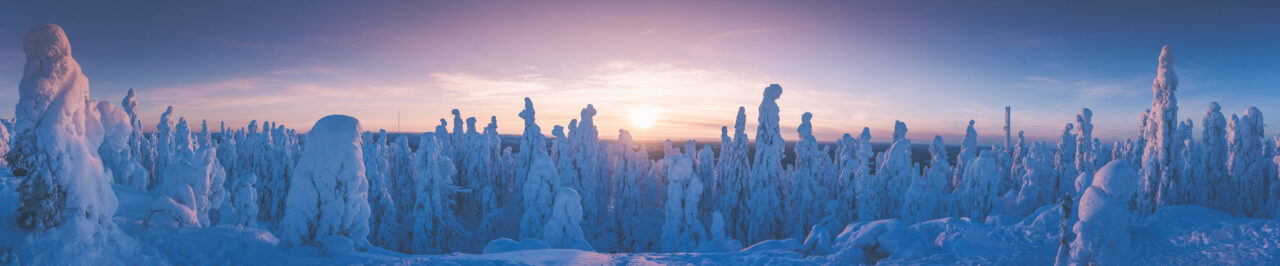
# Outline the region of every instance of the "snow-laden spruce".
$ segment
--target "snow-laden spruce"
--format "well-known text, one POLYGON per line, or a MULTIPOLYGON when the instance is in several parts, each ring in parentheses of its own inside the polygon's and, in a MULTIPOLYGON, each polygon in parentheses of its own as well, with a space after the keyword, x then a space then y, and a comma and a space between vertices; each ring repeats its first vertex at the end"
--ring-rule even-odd
POLYGON ((795 146, 795 163, 792 168, 794 172, 790 180, 792 189, 787 204, 787 209, 795 220, 791 221, 792 225, 786 228, 789 236, 800 237, 823 217, 829 200, 828 186, 834 177, 832 162, 827 150, 819 149, 817 141, 813 134, 812 114, 807 112, 801 116, 801 123, 797 130, 800 139, 795 146))
POLYGON ((912 178, 910 187, 906 191, 904 206, 901 217, 902 220, 912 223, 929 220, 945 216, 950 212, 951 207, 947 200, 947 184, 952 172, 948 160, 944 142, 941 136, 935 136, 929 147, 931 159, 928 170, 919 178, 912 178))
POLYGON ((779 85, 773 84, 765 89, 762 102, 759 107, 758 124, 755 141, 755 152, 747 182, 751 196, 747 198, 746 214, 747 242, 779 238, 783 237, 782 217, 779 213, 782 207, 783 198, 780 184, 783 172, 781 163, 785 146, 779 127, 779 108, 776 101, 780 98, 783 91, 779 85))
POLYGON ((164 169, 167 178, 157 190, 162 194, 161 201, 156 202, 155 209, 164 212, 165 216, 151 217, 160 221, 167 221, 171 219, 177 222, 179 226, 190 227, 202 227, 215 225, 210 220, 210 212, 219 209, 225 202, 227 195, 224 186, 226 172, 222 165, 217 162, 216 149, 212 147, 202 147, 191 157, 184 158, 171 164, 164 169))
POLYGON ((437 254, 461 251, 470 238, 458 222, 455 212, 456 204, 454 200, 458 188, 452 183, 457 174, 455 166, 448 156, 443 143, 447 140, 431 132, 421 135, 415 162, 418 174, 414 179, 413 193, 417 195, 416 200, 413 204, 411 231, 412 235, 411 250, 419 254, 437 254))
POLYGON ((1197 203, 1221 210, 1227 209, 1234 200, 1234 195, 1230 191, 1231 185, 1229 181, 1228 164, 1228 142, 1227 121, 1221 110, 1221 108, 1217 102, 1211 102, 1203 117, 1202 122, 1203 127, 1201 141, 1203 153, 1203 176, 1196 179, 1201 181, 1201 188, 1206 190, 1201 199, 1197 203))
POLYGON ((1071 260, 1072 265, 1124 265, 1132 263, 1133 257, 1130 226, 1133 215, 1129 208, 1128 201, 1133 197, 1140 180, 1136 171, 1128 162, 1120 160, 1110 162, 1098 171, 1091 185, 1080 199, 1078 216, 1080 220, 1073 226, 1073 231, 1078 237, 1070 244, 1071 260))
POLYGON ((745 107, 739 107, 735 117, 734 132, 731 139, 727 127, 721 127, 721 151, 716 167, 716 178, 712 188, 717 196, 707 201, 719 199, 717 206, 728 223, 726 230, 730 236, 736 239, 746 239, 746 210, 747 190, 746 183, 750 167, 748 143, 748 136, 745 132, 747 117, 745 113, 745 107))
POLYGON ((1174 58, 1170 47, 1166 45, 1162 48, 1156 75, 1152 86, 1153 98, 1149 115, 1150 120, 1143 132, 1147 142, 1144 148, 1141 169, 1142 180, 1137 205, 1139 213, 1146 214, 1152 213, 1160 201, 1160 184, 1166 180, 1174 179, 1178 175, 1173 153, 1176 152, 1176 144, 1182 141, 1175 138, 1175 131, 1178 123, 1177 114, 1177 101, 1175 94, 1178 83, 1177 77, 1173 70, 1174 58))
POLYGON ((698 208, 704 185, 695 175, 693 171, 693 161, 686 155, 680 154, 664 159, 664 164, 666 164, 669 182, 665 212, 665 222, 662 228, 662 251, 667 252, 689 252, 694 250, 703 242, 708 239, 703 225, 698 219, 698 208))
POLYGON ((589 251, 593 250, 591 244, 587 241, 580 225, 583 220, 583 211, 579 194, 574 190, 570 188, 560 188, 557 192, 555 197, 554 206, 549 220, 544 227, 543 239, 546 244, 552 248, 571 249, 575 249, 589 251))
MULTIPOLYGON (((97 151, 104 134, 97 110, 91 101, 88 80, 73 57, 68 39, 60 26, 49 24, 35 27, 28 31, 22 42, 27 61, 18 90, 19 97, 15 112, 13 147, 8 156, 13 168, 25 170, 26 174, 17 189, 16 227, 32 231, 8 257, 22 259, 8 261, 22 264, 75 265, 101 264, 160 263, 147 255, 138 253, 138 244, 117 227, 113 218, 119 203, 111 184, 111 179, 97 151)), ((16 234, 5 237, 22 237, 16 234)))
POLYGON ((982 221, 996 209, 1000 195, 998 191, 1001 177, 1001 170, 996 163, 996 159, 990 150, 983 150, 973 162, 967 165, 964 171, 964 177, 957 191, 959 195, 958 206, 962 216, 982 221))
POLYGON ((919 179, 919 173, 911 162, 911 141, 906 137, 907 129, 906 124, 900 121, 895 121, 895 127, 892 139, 892 144, 888 149, 877 156, 875 174, 859 183, 858 216, 858 221, 869 221, 902 217, 904 197, 912 180, 919 179))
POLYGON ((968 164, 975 160, 978 155, 977 138, 977 133, 973 126, 974 126, 975 122, 974 120, 969 120, 962 143, 960 152, 957 157, 955 173, 951 183, 956 184, 960 183, 960 180, 964 178, 963 174, 968 164))
POLYGON ((1256 107, 1250 107, 1242 117, 1233 114, 1228 124, 1228 149, 1230 153, 1227 168, 1234 188, 1230 190, 1233 198, 1231 208, 1226 211, 1235 215, 1256 217, 1264 214, 1267 197, 1271 181, 1276 176, 1268 176, 1266 167, 1273 167, 1265 156, 1264 143, 1263 118, 1262 114, 1256 107))
POLYGON ((535 152, 533 160, 530 164, 523 187, 523 201, 524 211, 520 221, 520 237, 541 239, 544 231, 544 226, 551 215, 556 189, 560 187, 559 181, 560 177, 553 163, 546 153, 535 152))
POLYGON ((103 135, 101 144, 97 151, 106 167, 111 171, 114 182, 120 184, 142 190, 146 190, 148 179, 148 172, 133 154, 130 142, 136 130, 131 122, 129 114, 124 110, 106 101, 97 101, 93 106, 99 115, 103 135))
POLYGON ((353 248, 366 249, 371 245, 368 241, 370 208, 367 199, 368 186, 365 176, 360 137, 361 127, 358 119, 343 115, 329 115, 317 121, 308 134, 305 150, 294 171, 279 232, 282 246, 289 247, 309 245, 322 246, 339 245, 328 249, 344 250, 353 248))

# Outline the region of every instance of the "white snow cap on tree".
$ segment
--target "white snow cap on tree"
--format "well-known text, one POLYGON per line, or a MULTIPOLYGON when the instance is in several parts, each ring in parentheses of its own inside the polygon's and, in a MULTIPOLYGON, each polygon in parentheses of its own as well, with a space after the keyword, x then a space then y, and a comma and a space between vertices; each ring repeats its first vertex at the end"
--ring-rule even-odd
POLYGON ((1203 128, 1201 142, 1203 153, 1204 175, 1201 181, 1207 193, 1202 193, 1203 197, 1201 203, 1220 210, 1226 210, 1233 200, 1234 195, 1230 191, 1229 173, 1227 167, 1228 156, 1227 127, 1227 121, 1222 113, 1221 108, 1217 102, 1212 102, 1206 111, 1202 122, 1203 128))
POLYGON ((1134 168, 1126 160, 1113 160, 1097 172, 1091 185, 1085 192, 1080 200, 1078 213, 1079 221, 1074 225, 1073 230, 1077 237, 1071 244, 1071 259, 1074 265, 1125 265, 1131 263, 1133 252, 1130 241, 1131 235, 1129 228, 1132 216, 1127 201, 1133 197, 1140 181, 1134 168))
POLYGON ((367 199, 368 188, 362 156, 360 136, 361 128, 359 121, 353 117, 342 115, 331 115, 318 120, 307 135, 305 150, 294 171, 287 196, 285 213, 280 225, 281 242, 285 246, 320 245, 321 241, 336 243, 345 243, 341 241, 325 241, 330 237, 348 238, 355 247, 363 249, 369 247, 368 241, 370 208, 367 199))
POLYGON ((554 205, 550 219, 544 227, 544 233, 543 238, 545 243, 552 248, 561 248, 576 249, 588 251, 592 251, 593 249, 590 243, 586 241, 585 237, 580 224, 583 220, 583 209, 580 203, 580 196, 576 191, 570 188, 560 188, 557 192, 554 205))
POLYGON ((180 226, 199 227, 204 227, 213 225, 209 219, 210 211, 220 208, 225 201, 227 194, 223 185, 226 173, 224 168, 218 163, 215 147, 203 147, 195 152, 194 157, 186 158, 181 161, 175 162, 164 169, 167 180, 162 185, 160 190, 164 196, 156 205, 157 209, 164 210, 178 222, 180 226))
POLYGON ((941 217, 945 213, 949 211, 949 205, 944 202, 947 193, 946 188, 951 173, 944 142, 941 136, 935 136, 929 147, 932 156, 930 167, 922 177, 912 179, 910 187, 906 191, 906 198, 903 210, 902 219, 910 223, 919 222, 941 217))
POLYGON ((703 188, 703 184, 695 175, 692 168, 692 160, 686 155, 680 154, 663 161, 668 166, 668 178, 669 184, 667 195, 665 223, 662 228, 662 243, 664 252, 691 252, 708 239, 702 224, 698 219, 698 207, 703 188))
POLYGON ((20 201, 17 215, 19 227, 41 231, 70 223, 75 235, 89 238, 110 225, 118 203, 110 184, 110 180, 96 151, 97 145, 87 137, 95 131, 101 132, 101 123, 96 116, 96 110, 89 108, 89 85, 78 64, 72 57, 68 40, 61 27, 49 24, 36 27, 27 32, 23 44, 27 59, 19 89, 20 98, 15 112, 16 116, 13 154, 17 155, 15 168, 26 169, 28 174, 18 189, 20 201))

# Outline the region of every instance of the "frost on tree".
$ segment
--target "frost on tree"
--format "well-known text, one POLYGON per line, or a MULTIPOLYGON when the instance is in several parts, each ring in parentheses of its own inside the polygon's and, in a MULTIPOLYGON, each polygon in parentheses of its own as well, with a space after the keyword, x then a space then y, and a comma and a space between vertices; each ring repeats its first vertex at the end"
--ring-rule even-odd
POLYGON ((1130 226, 1133 215, 1130 211, 1128 202, 1133 196, 1140 181, 1136 171, 1129 163, 1123 160, 1116 160, 1099 169, 1091 185, 1085 192, 1080 200, 1078 213, 1079 221, 1074 225, 1073 230, 1077 237, 1070 245, 1072 265, 1124 265, 1132 263, 1133 255, 1130 226))
POLYGON ((14 168, 25 169, 27 174, 18 188, 19 200, 17 214, 17 225, 28 230, 43 231, 62 225, 69 225, 69 231, 86 238, 97 237, 94 233, 115 226, 111 219, 117 208, 117 199, 110 185, 111 181, 96 150, 98 143, 93 142, 95 130, 101 138, 101 122, 94 118, 96 110, 90 107, 88 78, 81 73, 79 64, 72 57, 68 40, 61 27, 50 24, 32 28, 25 36, 23 47, 27 60, 19 87, 19 99, 15 112, 13 149, 9 154, 13 156, 14 168))
POLYGON ((357 119, 343 115, 331 115, 318 120, 307 135, 307 145, 294 171, 287 196, 283 219, 280 223, 280 240, 285 247, 309 245, 321 246, 333 244, 340 246, 323 248, 349 249, 354 248, 365 249, 369 247, 368 241, 370 208, 367 199, 368 188, 362 156, 360 136, 361 126, 357 119))
POLYGON ((524 211, 520 221, 520 237, 541 239, 545 223, 550 217, 552 211, 555 189, 559 187, 558 181, 560 177, 549 157, 544 153, 536 153, 530 165, 523 189, 523 201, 524 211))
POLYGON ((779 127, 779 108, 776 102, 782 93, 782 88, 774 83, 765 89, 762 102, 759 108, 758 120, 759 124, 756 133, 754 158, 747 184, 750 197, 746 199, 746 214, 747 241, 752 242, 783 237, 782 216, 777 213, 782 207, 781 189, 780 184, 783 172, 781 162, 785 146, 779 127))
POLYGON ((694 252, 703 253, 730 252, 735 252, 741 250, 741 243, 738 241, 731 238, 726 231, 724 219, 721 212, 717 211, 712 214, 712 220, 710 228, 709 226, 710 239, 700 245, 694 252))
POLYGON ((154 161, 154 165, 150 166, 153 174, 149 183, 149 188, 154 188, 159 186, 164 181, 164 169, 172 162, 174 155, 174 124, 172 120, 173 107, 169 106, 162 114, 159 121, 156 126, 156 132, 154 132, 156 156, 154 161))
POLYGON ((1227 212, 1239 216, 1249 216, 1254 217, 1264 214, 1270 182, 1274 177, 1268 176, 1266 168, 1269 164, 1264 156, 1264 138, 1262 113, 1256 107, 1250 107, 1243 117, 1232 116, 1228 123, 1228 146, 1229 156, 1227 168, 1231 178, 1231 182, 1235 187, 1231 189, 1230 208, 1227 212))
POLYGON ((1079 126, 1078 131, 1075 162, 1077 171, 1076 173, 1084 175, 1092 175, 1098 166, 1097 164, 1100 159, 1096 151, 1101 147, 1096 147, 1092 144, 1094 140, 1092 136, 1093 127, 1092 120, 1093 112, 1088 108, 1084 108, 1076 117, 1079 126))
POLYGON ((1149 121, 1143 132, 1146 141, 1142 158, 1141 171, 1142 181, 1137 202, 1138 212, 1144 214, 1152 213, 1160 200, 1159 184, 1177 176, 1177 169, 1174 165, 1174 154, 1177 143, 1182 141, 1175 139, 1175 132, 1177 125, 1177 101, 1175 96, 1178 80, 1172 68, 1174 62, 1174 58, 1170 47, 1166 45, 1162 49, 1157 70, 1156 77, 1153 81, 1152 90, 1154 95, 1149 115, 1149 121))
POLYGON ((580 203, 580 198, 577 192, 570 188, 560 188, 556 194, 553 208, 550 219, 544 227, 543 239, 546 244, 552 248, 569 249, 575 249, 589 251, 593 250, 591 244, 587 241, 580 225, 583 221, 583 209, 580 203))
POLYGON ((915 223, 945 216, 951 209, 945 200, 947 184, 952 172, 948 160, 944 142, 941 136, 935 136, 929 147, 931 159, 928 169, 921 178, 912 179, 910 187, 906 190, 906 198, 903 209, 902 219, 909 223, 915 223))
POLYGON ((668 179, 670 183, 668 187, 665 216, 665 220, 662 230, 662 248, 664 252, 690 252, 697 248, 700 244, 708 239, 702 223, 698 219, 698 206, 704 187, 702 183, 694 174, 692 160, 686 155, 680 154, 663 160, 668 168, 668 179))
POLYGON ((366 171, 366 178, 369 183, 369 201, 371 210, 369 239, 374 246, 390 248, 396 247, 396 241, 399 235, 397 217, 399 213, 395 206, 395 202, 391 195, 390 189, 394 187, 390 182, 390 159, 386 140, 387 136, 385 130, 381 130, 377 135, 366 132, 361 136, 365 139, 362 146, 364 163, 366 171))
POLYGON ((413 251, 420 254, 437 254, 461 251, 469 237, 459 223, 454 212, 455 204, 454 198, 458 188, 452 183, 457 173, 455 166, 448 156, 444 145, 447 135, 437 138, 435 134, 429 132, 421 136, 415 162, 419 174, 414 180, 414 191, 417 196, 412 210, 413 222, 411 226, 412 240, 411 246, 413 251))

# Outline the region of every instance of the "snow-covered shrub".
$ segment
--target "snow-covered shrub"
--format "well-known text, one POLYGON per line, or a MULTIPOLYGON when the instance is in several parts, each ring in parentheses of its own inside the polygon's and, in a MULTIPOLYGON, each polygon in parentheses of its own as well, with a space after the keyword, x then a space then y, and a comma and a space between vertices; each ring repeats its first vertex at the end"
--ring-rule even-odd
POLYGON ((580 203, 580 197, 576 191, 570 188, 560 188, 557 192, 555 199, 555 203, 549 220, 544 227, 543 239, 546 244, 553 248, 565 248, 589 251, 593 250, 591 244, 587 241, 580 225, 583 220, 583 209, 580 203))
POLYGON ((1074 225, 1073 231, 1078 237, 1070 244, 1071 262, 1076 265, 1125 265, 1131 263, 1133 252, 1130 241, 1131 235, 1129 228, 1132 215, 1127 202, 1133 197, 1140 181, 1137 173, 1127 161, 1119 160, 1109 163, 1097 172, 1090 187, 1085 192, 1080 200, 1078 213, 1079 221, 1074 225))
POLYGON ((362 156, 360 136, 361 126, 357 119, 343 115, 329 115, 317 121, 308 134, 305 150, 294 171, 288 192, 284 217, 280 225, 281 244, 287 247, 320 244, 333 242, 325 239, 332 237, 344 237, 350 239, 356 248, 365 249, 369 247, 367 237, 369 233, 368 219, 370 214, 367 198, 368 188, 362 156))
POLYGON ((662 228, 662 249, 666 252, 687 252, 692 251, 707 238, 703 225, 698 219, 698 207, 704 184, 693 174, 692 161, 688 156, 681 154, 663 160, 668 168, 668 178, 669 184, 667 194, 665 222, 662 228))

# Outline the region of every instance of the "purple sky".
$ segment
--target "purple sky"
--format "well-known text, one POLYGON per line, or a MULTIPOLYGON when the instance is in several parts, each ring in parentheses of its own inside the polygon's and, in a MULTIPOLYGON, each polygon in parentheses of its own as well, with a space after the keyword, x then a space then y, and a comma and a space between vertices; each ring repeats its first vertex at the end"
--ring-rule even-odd
MULTIPOLYGON (((23 60, 21 38, 26 29, 44 23, 57 23, 67 31, 76 57, 89 77, 94 98, 118 102, 128 88, 137 88, 145 125, 154 125, 165 106, 173 105, 177 115, 240 127, 252 119, 275 121, 304 130, 325 114, 342 113, 359 118, 367 129, 396 129, 399 112, 401 131, 430 131, 455 107, 483 122, 496 114, 502 134, 519 134, 522 97, 532 97, 543 129, 566 124, 587 104, 595 104, 601 138, 614 139, 618 128, 628 128, 638 139, 717 139, 722 125, 731 126, 738 106, 747 106, 750 134, 763 88, 774 82, 782 85, 781 112, 784 137, 792 141, 802 112, 813 112, 815 133, 824 142, 869 125, 876 141, 888 140, 894 120, 905 121, 920 144, 937 134, 956 145, 969 119, 975 119, 983 143, 994 144, 1001 133, 1004 105, 1014 106, 1013 126, 1035 140, 1052 140, 1083 106, 1095 110, 1095 135, 1108 142, 1137 135, 1139 114, 1150 105, 1150 88, 1161 45, 1173 45, 1179 79, 1180 119, 1190 118, 1198 124, 1209 101, 1219 101, 1226 113, 1238 113, 1253 105, 1265 112, 1280 109, 1280 34, 1280 8, 1273 4, 1212 3, 1014 2, 939 1, 895 2, 767 2, 745 1, 642 2, 587 1, 385 2, 372 3, 271 1, 208 3, 0 3, 0 92, 0 106, 15 105, 23 60)), ((0 116, 12 116, 12 108, 0 110, 0 116)))

